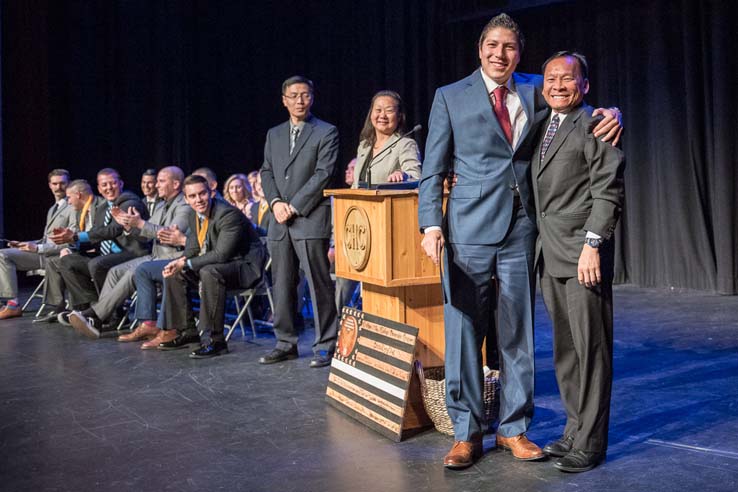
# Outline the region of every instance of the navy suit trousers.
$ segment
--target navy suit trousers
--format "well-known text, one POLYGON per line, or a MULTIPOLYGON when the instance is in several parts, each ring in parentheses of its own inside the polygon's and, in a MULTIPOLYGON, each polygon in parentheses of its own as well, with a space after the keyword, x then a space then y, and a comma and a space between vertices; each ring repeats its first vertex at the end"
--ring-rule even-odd
POLYGON ((490 282, 493 276, 497 277, 499 292, 497 307, 498 344, 500 361, 501 393, 498 434, 509 438, 527 431, 533 413, 534 370, 533 308, 535 294, 534 249, 537 232, 535 225, 527 218, 523 209, 519 207, 513 215, 513 221, 503 241, 493 245, 448 244, 444 255, 443 286, 444 290, 446 399, 449 413, 454 426, 455 439, 465 441, 480 437, 486 430, 487 422, 483 422, 483 381, 481 347, 489 325, 490 307, 494 304, 489 297, 496 292, 490 282))

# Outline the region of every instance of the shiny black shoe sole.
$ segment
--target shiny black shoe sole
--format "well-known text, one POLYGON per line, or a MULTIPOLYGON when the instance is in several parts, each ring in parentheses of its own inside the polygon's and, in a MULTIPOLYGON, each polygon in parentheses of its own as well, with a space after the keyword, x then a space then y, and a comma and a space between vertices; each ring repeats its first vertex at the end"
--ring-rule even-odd
POLYGON ((194 351, 188 356, 193 359, 206 359, 216 357, 225 354, 229 353, 229 348, 224 348, 205 354, 201 354, 197 352, 199 351, 194 351))
POLYGON ((285 355, 278 357, 271 358, 266 356, 262 357, 258 360, 259 364, 266 365, 277 363, 289 360, 293 360, 299 358, 298 354, 294 353, 285 353, 285 355))
POLYGON ((563 472, 570 473, 579 473, 589 471, 602 464, 605 462, 605 457, 594 459, 583 466, 569 466, 559 460, 556 461, 553 466, 557 469, 563 472))
POLYGON ((166 342, 158 346, 157 349, 161 351, 169 351, 187 349, 193 346, 200 346, 200 340, 193 340, 187 342, 176 345, 171 345, 170 346, 171 342, 166 342))

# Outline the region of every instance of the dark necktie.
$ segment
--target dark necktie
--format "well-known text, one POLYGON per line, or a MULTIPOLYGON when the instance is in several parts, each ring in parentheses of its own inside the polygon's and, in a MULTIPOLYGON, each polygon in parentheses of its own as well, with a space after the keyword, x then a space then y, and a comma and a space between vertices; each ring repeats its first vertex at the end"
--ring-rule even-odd
POLYGON ((290 155, 292 154, 297 140, 299 136, 300 131, 299 127, 294 127, 291 129, 290 138, 290 155))
MULTIPOLYGON (((100 247, 101 255, 107 255, 111 253, 113 248, 113 241, 109 240, 105 240, 101 242, 100 247)), ((105 213, 104 221, 103 225, 105 226, 109 225, 112 218, 112 214, 111 210, 112 208, 112 204, 108 202, 108 206, 105 213)))
POLYGON ((542 163, 546 153, 554 137, 559 125, 559 118, 558 114, 554 114, 549 125, 542 144, 540 154, 540 159, 542 163))
POLYGON ((494 111, 500 125, 510 145, 513 143, 511 122, 508 110, 504 100, 508 90, 506 86, 498 86, 492 93, 493 105, 494 111))
POLYGON ((55 203, 51 210, 49 218, 53 218, 57 211, 59 207, 58 201, 57 203, 55 203))

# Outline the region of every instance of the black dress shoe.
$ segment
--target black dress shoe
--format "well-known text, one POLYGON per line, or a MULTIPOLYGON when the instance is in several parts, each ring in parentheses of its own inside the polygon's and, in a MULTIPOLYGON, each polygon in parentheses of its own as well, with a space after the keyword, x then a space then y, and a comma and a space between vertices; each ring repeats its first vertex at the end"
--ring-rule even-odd
POLYGON ((550 443, 546 444, 543 449, 544 453, 550 456, 558 457, 562 457, 566 455, 571 450, 574 440, 574 435, 564 435, 559 439, 550 443))
POLYGON ((157 349, 164 351, 175 350, 187 348, 193 344, 200 344, 200 339, 199 335, 188 335, 178 334, 176 338, 168 342, 160 343, 157 349))
POLYGON ((576 473, 588 471, 600 464, 604 459, 605 455, 602 453, 592 452, 576 449, 572 449, 569 453, 555 462, 554 467, 564 472, 576 473))
POLYGON ((322 351, 313 356, 310 362, 309 367, 313 368, 317 368, 324 367, 330 365, 333 355, 330 353, 322 351))
POLYGON ((189 357, 196 359, 211 358, 229 352, 227 344, 225 341, 215 341, 206 346, 202 346, 198 349, 190 353, 189 357))
POLYGON ((259 364, 271 364, 293 359, 296 359, 298 356, 297 347, 293 347, 288 350, 284 350, 276 348, 272 350, 268 355, 262 356, 259 360, 259 364))

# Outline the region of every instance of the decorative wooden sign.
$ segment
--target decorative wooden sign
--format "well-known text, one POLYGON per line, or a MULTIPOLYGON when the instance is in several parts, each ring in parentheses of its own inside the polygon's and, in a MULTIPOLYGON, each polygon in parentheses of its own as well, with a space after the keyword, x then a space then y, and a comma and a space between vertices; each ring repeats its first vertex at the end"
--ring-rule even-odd
POLYGON ((424 409, 419 381, 414 369, 414 356, 419 329, 353 309, 343 307, 338 344, 333 360, 326 393, 328 402, 336 408, 384 435, 398 442, 432 424, 424 409))

